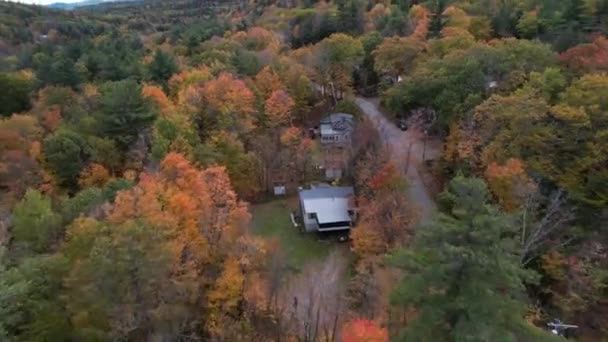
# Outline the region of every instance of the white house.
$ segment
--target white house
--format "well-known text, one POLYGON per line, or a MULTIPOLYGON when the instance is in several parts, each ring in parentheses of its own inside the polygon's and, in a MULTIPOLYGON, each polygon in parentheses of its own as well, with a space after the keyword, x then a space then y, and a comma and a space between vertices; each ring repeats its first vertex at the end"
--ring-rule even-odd
POLYGON ((305 230, 307 232, 320 232, 344 230, 349 230, 354 224, 355 219, 354 190, 352 187, 334 187, 327 185, 320 185, 318 186, 312 186, 311 189, 303 189, 299 190, 300 207, 305 230))

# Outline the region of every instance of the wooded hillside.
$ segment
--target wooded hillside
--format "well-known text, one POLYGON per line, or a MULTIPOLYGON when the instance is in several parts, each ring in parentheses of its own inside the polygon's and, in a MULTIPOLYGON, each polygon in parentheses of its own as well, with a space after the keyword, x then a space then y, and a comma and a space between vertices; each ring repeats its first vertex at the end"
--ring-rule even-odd
POLYGON ((153 0, 109 3, 67 11, 0 1, 0 341, 388 341, 529 341, 560 340, 546 327, 554 318, 579 327, 566 334, 581 341, 600 341, 608 338, 608 0, 267 0, 261 1, 153 0), (329 274, 319 263, 293 266, 289 255, 297 246, 264 236, 252 227, 289 220, 290 208, 267 221, 256 219, 256 207, 274 208, 272 192, 277 183, 293 190, 323 178, 323 168, 333 162, 346 170, 335 183, 355 187, 358 220, 347 245, 324 241, 318 250, 331 249, 345 276, 322 290, 303 288, 297 279, 329 274), (352 113, 357 122, 348 151, 330 154, 313 134, 325 113, 352 113), (415 167, 436 207, 428 220, 408 189, 416 185, 409 167, 415 167), (379 124, 361 104, 366 98, 407 133, 394 133, 379 124), (398 134, 424 144, 422 158, 410 156, 419 151, 398 134), (436 155, 426 156, 427 143, 441 145, 436 155))

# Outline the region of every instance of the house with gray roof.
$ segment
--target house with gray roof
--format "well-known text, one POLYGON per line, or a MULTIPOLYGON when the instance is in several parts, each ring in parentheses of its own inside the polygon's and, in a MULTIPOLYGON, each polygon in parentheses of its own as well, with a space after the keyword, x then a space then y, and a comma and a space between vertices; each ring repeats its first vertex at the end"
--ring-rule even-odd
POLYGON ((329 115, 328 115, 321 120, 319 126, 319 131, 321 143, 325 145, 336 145, 341 146, 350 145, 351 137, 354 127, 354 122, 353 115, 344 113, 334 113, 329 115))
POLYGON ((311 189, 300 189, 299 194, 300 206, 305 232, 322 232, 344 230, 350 230, 354 224, 355 218, 354 191, 353 187, 335 187, 327 185, 311 186, 311 189))

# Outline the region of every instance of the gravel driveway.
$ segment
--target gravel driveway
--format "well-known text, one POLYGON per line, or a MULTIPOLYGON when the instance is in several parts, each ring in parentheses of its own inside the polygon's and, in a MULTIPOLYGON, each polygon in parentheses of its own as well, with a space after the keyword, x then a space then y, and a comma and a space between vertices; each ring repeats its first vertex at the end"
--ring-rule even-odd
POLYGON ((425 149, 424 134, 414 127, 409 128, 407 131, 402 131, 392 122, 383 115, 379 109, 379 100, 376 98, 368 98, 356 97, 355 101, 364 113, 376 126, 384 143, 389 146, 397 165, 401 166, 403 172, 407 175, 408 185, 407 195, 411 202, 420 210, 421 215, 421 223, 425 223, 429 221, 433 213, 436 209, 436 205, 431 196, 429 190, 425 184, 421 172, 427 172, 423 162, 423 149, 426 160, 435 159, 440 156, 441 148, 440 140, 427 138, 425 149), (408 163, 408 153, 409 155, 409 166, 408 163))

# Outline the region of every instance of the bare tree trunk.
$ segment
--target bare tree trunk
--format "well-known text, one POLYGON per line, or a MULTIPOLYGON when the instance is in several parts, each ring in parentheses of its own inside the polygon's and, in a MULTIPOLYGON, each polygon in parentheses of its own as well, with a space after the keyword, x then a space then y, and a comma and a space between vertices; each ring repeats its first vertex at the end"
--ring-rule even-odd
MULTIPOLYGON (((524 208, 522 219, 521 241, 522 243, 521 264, 525 266, 537 257, 540 252, 541 248, 549 243, 551 238, 558 234, 562 233, 575 218, 575 213, 572 207, 567 206, 567 199, 563 191, 560 189, 550 197, 545 209, 539 212, 540 200, 531 195, 526 202, 526 208, 524 208), (536 219, 532 218, 535 221, 529 225, 528 222, 530 220, 528 212, 532 210, 537 210, 536 215, 536 219)), ((557 242, 556 246, 561 246, 570 242, 570 239, 563 242, 556 238, 557 242)))
POLYGON ((319 304, 317 307, 315 327, 314 328, 312 342, 316 341, 317 336, 318 332, 320 317, 320 309, 321 305, 319 304))
POLYGON ((331 336, 331 340, 332 342, 335 341, 336 336, 340 310, 340 306, 338 303, 338 307, 335 313, 333 324, 333 327, 331 336))

